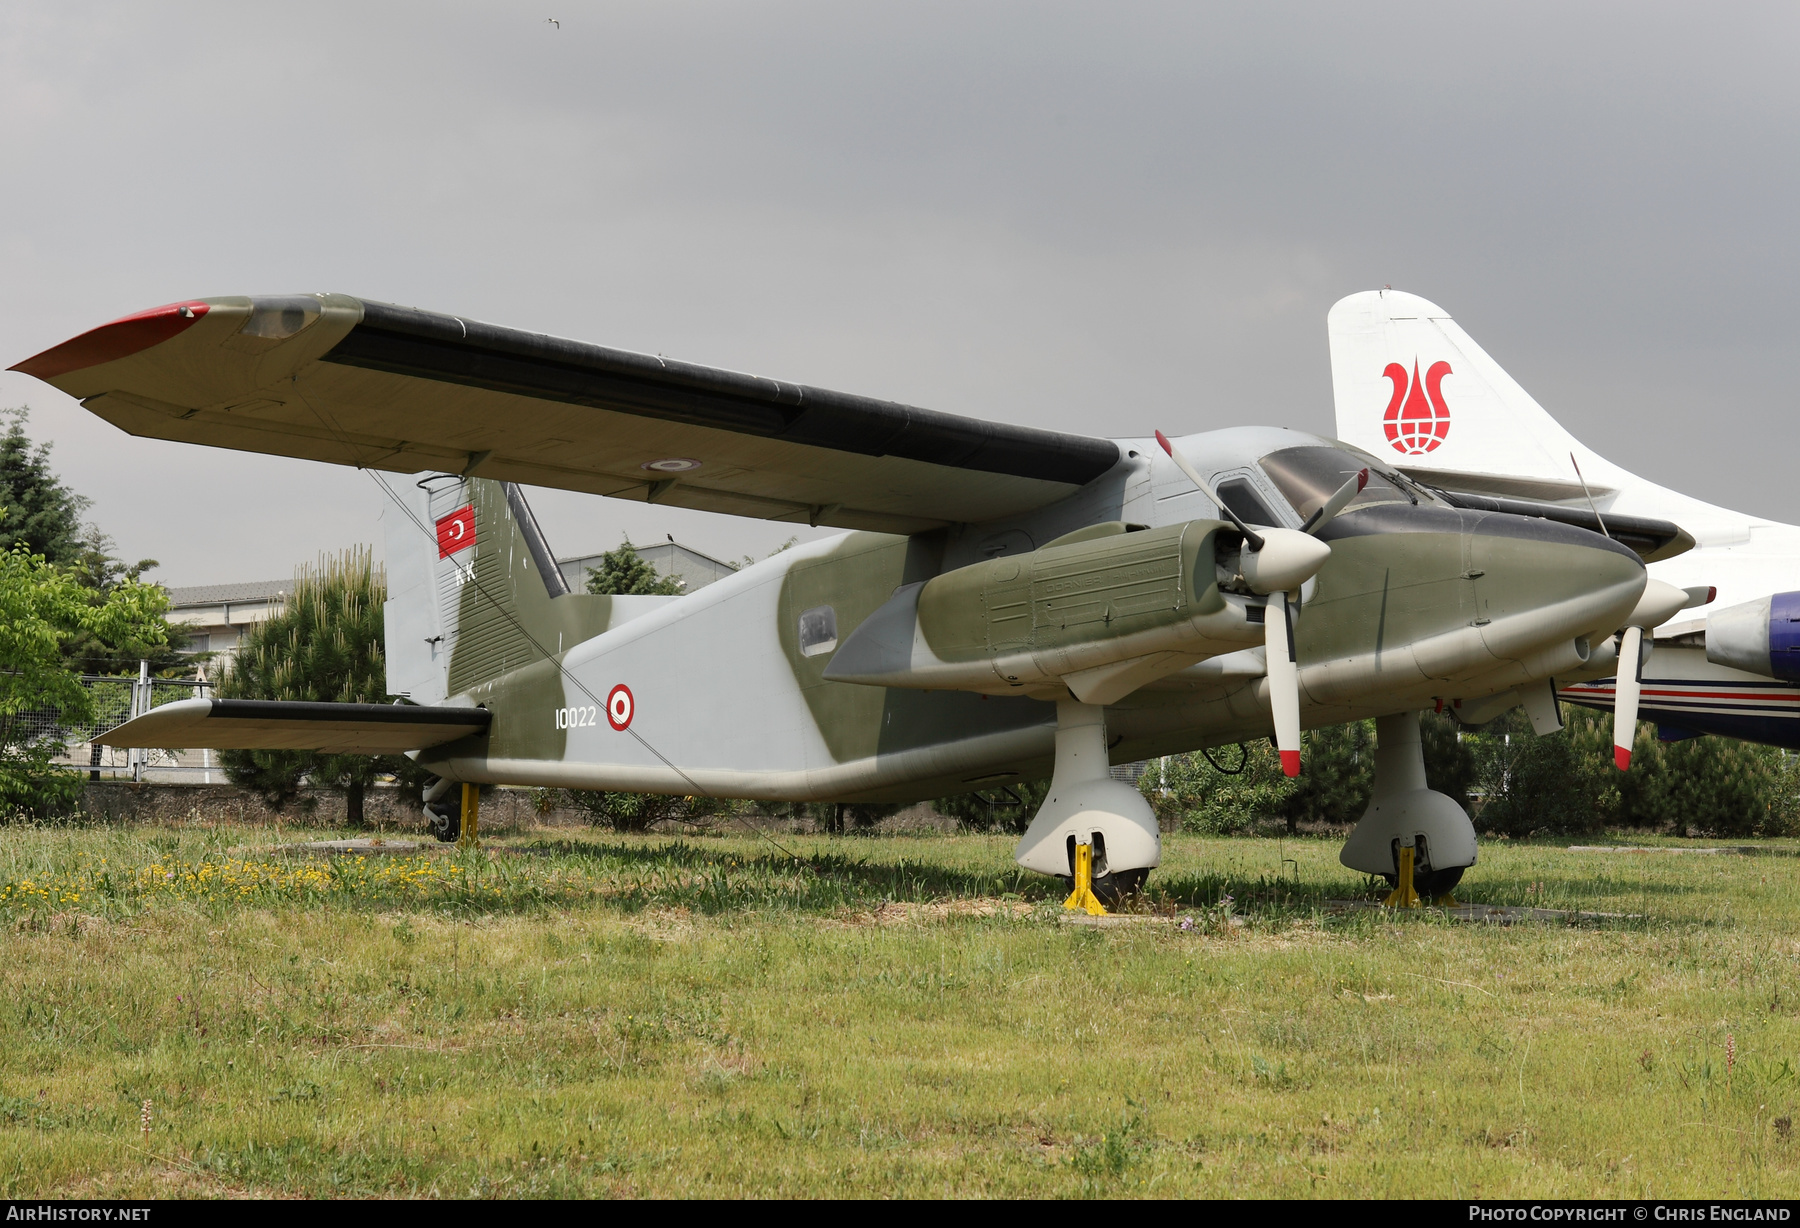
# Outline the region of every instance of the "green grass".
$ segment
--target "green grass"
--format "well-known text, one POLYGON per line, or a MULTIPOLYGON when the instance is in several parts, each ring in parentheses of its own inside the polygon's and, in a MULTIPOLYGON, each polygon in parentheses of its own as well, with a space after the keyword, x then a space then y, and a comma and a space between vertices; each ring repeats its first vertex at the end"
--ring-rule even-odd
POLYGON ((1800 858, 1571 853, 1550 844, 1489 844, 1462 897, 1630 915, 1581 926, 1478 927, 1425 915, 1333 914, 1324 902, 1366 891, 1336 860, 1337 841, 1170 837, 1145 910, 1169 917, 1102 931, 1061 924, 1057 884, 1016 872, 1006 838, 781 838, 800 862, 749 836, 669 838, 543 831, 505 834, 485 853, 313 862, 268 854, 273 832, 201 824, 149 829, 0 829, 0 919, 7 927, 0 1007, 0 1195, 864 1195, 1793 1196, 1800 1146, 1791 1129, 1800 1083, 1800 858))

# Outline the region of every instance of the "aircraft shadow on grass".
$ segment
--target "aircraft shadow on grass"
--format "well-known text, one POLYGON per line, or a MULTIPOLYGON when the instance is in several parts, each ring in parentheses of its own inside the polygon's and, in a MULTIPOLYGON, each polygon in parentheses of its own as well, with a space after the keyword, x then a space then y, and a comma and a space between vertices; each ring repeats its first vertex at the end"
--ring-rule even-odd
MULTIPOLYGON (((952 867, 901 858, 886 862, 837 853, 790 857, 775 849, 752 855, 716 851, 683 842, 652 847, 633 844, 544 841, 514 847, 517 852, 594 863, 610 863, 642 871, 684 872, 685 881, 664 883, 646 880, 628 897, 639 904, 683 903, 712 912, 778 902, 799 910, 870 906, 885 901, 912 903, 1007 896, 1035 904, 1061 897, 1063 884, 1010 869, 998 871, 952 867)), ((1168 873, 1128 911, 1181 912, 1229 907, 1233 913, 1264 918, 1311 915, 1345 899, 1377 898, 1389 889, 1383 882, 1349 874, 1315 878, 1252 873, 1168 873)), ((1704 887, 1683 881, 1619 882, 1614 890, 1595 893, 1593 879, 1573 874, 1554 876, 1539 874, 1488 877, 1459 888, 1459 897, 1486 904, 1629 913, 1631 900, 1684 900, 1704 887)))

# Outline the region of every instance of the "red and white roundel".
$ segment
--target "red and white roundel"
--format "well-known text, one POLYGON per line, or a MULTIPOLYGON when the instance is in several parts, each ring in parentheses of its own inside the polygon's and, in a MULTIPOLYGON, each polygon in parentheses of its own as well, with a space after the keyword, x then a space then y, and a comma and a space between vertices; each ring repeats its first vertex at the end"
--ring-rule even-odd
POLYGON ((624 684, 618 684, 610 691, 606 705, 606 712, 609 723, 615 731, 625 731, 629 727, 635 711, 635 702, 631 690, 624 684))

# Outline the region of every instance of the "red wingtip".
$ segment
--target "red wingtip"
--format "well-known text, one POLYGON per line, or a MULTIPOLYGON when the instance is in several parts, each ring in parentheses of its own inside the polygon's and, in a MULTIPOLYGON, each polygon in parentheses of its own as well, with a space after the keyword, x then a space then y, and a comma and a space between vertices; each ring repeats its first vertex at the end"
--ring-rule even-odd
POLYGON ((1632 754, 1632 750, 1626 747, 1614 746, 1615 764, 1618 770, 1625 771, 1629 769, 1632 754))
POLYGON ((46 380, 70 372, 128 356, 165 341, 185 330, 208 312, 210 305, 202 301, 185 301, 142 311, 108 323, 16 364, 11 369, 46 380))
POLYGON ((1170 442, 1167 438, 1159 429, 1154 432, 1157 441, 1164 451, 1172 456, 1173 452, 1172 446, 1170 442))
POLYGON ((1300 774, 1301 766, 1301 756, 1298 750, 1281 750, 1280 755, 1283 772, 1288 777, 1296 777, 1300 774))

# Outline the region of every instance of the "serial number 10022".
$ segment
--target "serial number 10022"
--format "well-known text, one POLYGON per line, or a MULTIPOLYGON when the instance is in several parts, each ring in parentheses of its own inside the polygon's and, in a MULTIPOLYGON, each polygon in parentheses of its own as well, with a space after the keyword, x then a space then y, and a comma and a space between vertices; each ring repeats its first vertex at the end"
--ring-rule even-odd
POLYGON ((562 707, 555 710, 555 727, 560 730, 596 725, 599 719, 599 709, 593 706, 562 707))

